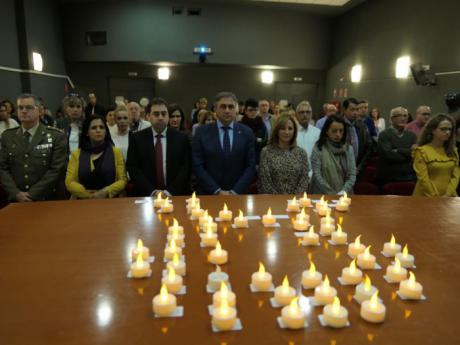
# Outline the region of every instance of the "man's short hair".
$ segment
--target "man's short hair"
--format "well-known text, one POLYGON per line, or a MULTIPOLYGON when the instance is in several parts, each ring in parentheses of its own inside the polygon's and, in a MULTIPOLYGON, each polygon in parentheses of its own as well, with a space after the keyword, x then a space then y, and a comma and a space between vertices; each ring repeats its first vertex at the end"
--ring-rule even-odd
POLYGON ((305 101, 302 101, 297 105, 296 109, 296 113, 301 109, 299 108, 306 107, 310 107, 308 108, 312 109, 311 105, 308 101, 304 100, 305 101))
POLYGON ((355 98, 348 98, 344 100, 342 106, 343 104, 344 111, 346 108, 347 110, 351 103, 352 104, 358 105, 359 103, 357 99, 355 98))
POLYGON ((259 104, 257 100, 253 98, 250 98, 246 100, 244 104, 246 110, 247 107, 258 108, 259 104))
POLYGON ((168 107, 168 105, 165 99, 158 97, 154 97, 149 103, 146 109, 149 114, 151 111, 152 106, 157 105, 164 105, 167 109, 168 107))
POLYGON ((220 101, 223 98, 231 98, 235 103, 239 103, 238 102, 237 98, 235 94, 231 92, 223 91, 224 92, 219 92, 215 97, 215 101, 216 103, 220 101))
POLYGON ((33 94, 29 93, 24 93, 20 95, 19 95, 17 99, 17 100, 21 100, 31 98, 34 100, 34 105, 38 107, 41 103, 40 98, 37 96, 33 94))

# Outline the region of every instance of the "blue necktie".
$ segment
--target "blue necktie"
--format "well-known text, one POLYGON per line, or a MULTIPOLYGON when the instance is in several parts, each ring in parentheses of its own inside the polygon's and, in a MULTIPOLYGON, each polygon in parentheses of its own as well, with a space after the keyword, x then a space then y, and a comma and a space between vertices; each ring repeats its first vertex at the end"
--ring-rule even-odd
POLYGON ((221 127, 224 131, 223 144, 223 150, 224 154, 229 154, 231 151, 230 139, 229 134, 230 127, 228 126, 223 126, 221 127))

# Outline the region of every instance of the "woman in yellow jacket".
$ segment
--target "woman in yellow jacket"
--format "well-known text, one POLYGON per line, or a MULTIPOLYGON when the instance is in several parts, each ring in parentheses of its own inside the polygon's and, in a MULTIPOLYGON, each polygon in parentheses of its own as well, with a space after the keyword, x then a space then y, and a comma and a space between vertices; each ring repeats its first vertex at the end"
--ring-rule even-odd
POLYGON ((420 136, 418 146, 414 151, 414 161, 413 166, 417 176, 417 183, 413 193, 414 196, 426 196, 430 197, 441 196, 457 196, 456 189, 459 182, 460 173, 458 165, 459 161, 459 156, 455 144, 455 123, 449 115, 439 114, 428 121, 420 136))
POLYGON ((79 143, 79 149, 73 151, 68 165, 65 183, 67 189, 71 194, 71 199, 99 199, 110 198, 118 196, 124 192, 127 181, 125 165, 121 151, 113 145, 109 130, 103 117, 98 115, 94 115, 84 120, 79 143))

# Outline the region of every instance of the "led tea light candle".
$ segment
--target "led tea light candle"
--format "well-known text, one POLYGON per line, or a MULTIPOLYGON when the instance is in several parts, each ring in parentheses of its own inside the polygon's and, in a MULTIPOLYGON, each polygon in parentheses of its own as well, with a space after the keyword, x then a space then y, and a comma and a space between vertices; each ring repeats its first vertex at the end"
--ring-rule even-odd
POLYGON ((132 263, 130 268, 131 276, 134 278, 142 278, 147 277, 150 273, 150 264, 147 262, 143 260, 142 255, 140 252, 137 257, 136 262, 132 263))
POLYGON ((337 231, 332 232, 331 237, 332 242, 337 245, 345 245, 347 242, 347 233, 342 231, 342 228, 340 224, 338 224, 337 227, 337 231))
POLYGON ((344 284, 350 285, 354 285, 359 284, 362 280, 362 272, 361 270, 356 268, 356 262, 355 264, 355 259, 350 263, 349 267, 346 267, 342 269, 342 273, 341 278, 344 284))
POLYGON ((323 282, 318 286, 315 289, 314 295, 314 299, 318 305, 324 305, 331 304, 336 296, 337 296, 337 290, 333 287, 330 286, 330 283, 327 274, 326 274, 323 282))
POLYGON ((319 244, 319 236, 318 234, 314 232, 314 226, 311 226, 308 232, 303 236, 302 241, 302 245, 307 246, 318 246, 319 244))
POLYGON ((305 231, 308 229, 309 225, 310 224, 303 219, 304 218, 300 218, 295 220, 293 226, 294 230, 299 231, 305 231))
POLYGON ((221 282, 220 290, 214 293, 213 296, 213 304, 214 308, 216 308, 220 305, 223 300, 227 301, 229 306, 231 307, 235 307, 236 303, 236 294, 233 292, 228 290, 228 288, 225 282, 221 282))
POLYGON ((221 271, 220 267, 218 266, 217 266, 215 271, 210 273, 208 276, 208 285, 213 291, 217 291, 220 287, 222 282, 225 282, 227 285, 229 281, 229 277, 227 273, 221 271))
POLYGON ((360 312, 360 316, 365 320, 372 323, 380 323, 384 321, 386 314, 386 309, 385 305, 378 300, 378 291, 379 290, 375 291, 370 300, 362 301, 360 312))
POLYGON ((174 239, 175 242, 177 246, 183 246, 184 242, 185 235, 183 234, 179 234, 178 229, 176 228, 170 233, 168 233, 167 237, 167 241, 169 242, 174 239))
POLYGON ((396 241, 394 236, 392 233, 391 237, 390 242, 388 242, 384 243, 383 252, 384 255, 388 257, 394 257, 396 254, 401 252, 401 245, 396 243, 396 241))
POLYGON ((318 212, 320 208, 323 207, 323 206, 325 202, 325 196, 323 195, 320 200, 316 203, 315 207, 318 212))
POLYGON ((306 192, 304 192, 303 197, 299 199, 299 202, 302 207, 311 207, 311 199, 309 198, 308 197, 306 192))
POLYGON ((318 215, 322 217, 326 216, 329 211, 329 213, 331 212, 331 208, 328 206, 328 202, 326 201, 325 201, 318 210, 318 215))
POLYGON ((401 267, 401 264, 398 258, 395 258, 395 262, 394 265, 390 265, 387 267, 386 274, 387 280, 390 282, 398 283, 406 279, 407 275, 407 271, 405 268, 401 267))
POLYGON ((173 295, 168 293, 167 287, 163 284, 160 291, 160 294, 155 296, 152 301, 153 307, 153 311, 157 316, 164 317, 170 316, 176 308, 176 297, 173 295))
POLYGON ((200 199, 196 197, 196 193, 194 192, 193 191, 191 198, 186 199, 186 204, 188 205, 193 204, 200 203, 200 199))
POLYGON ((305 213, 305 209, 303 208, 302 207, 301 212, 296 215, 296 219, 297 221, 301 219, 305 222, 308 223, 309 223, 310 217, 309 215, 305 213))
POLYGON ((302 287, 305 289, 313 289, 320 285, 322 281, 322 274, 316 270, 315 264, 311 261, 310 262, 310 266, 309 270, 307 270, 303 271, 302 276, 302 287))
POLYGON ((203 227, 203 231, 206 232, 209 230, 207 229, 211 229, 212 232, 217 232, 217 223, 212 220, 214 219, 210 216, 208 216, 208 218, 207 222, 203 227))
POLYGON ((329 211, 326 215, 324 223, 322 218, 320 229, 320 234, 323 236, 330 236, 335 229, 335 221, 333 222, 330 216, 330 212, 329 211))
POLYGON ((350 206, 351 204, 351 197, 350 199, 345 191, 344 194, 340 199, 341 199, 350 206))
POLYGON ((178 254, 177 253, 173 255, 173 257, 172 261, 167 262, 167 269, 171 268, 169 267, 174 268, 174 269, 176 273, 182 276, 185 276, 186 274, 186 263, 182 260, 180 258, 178 254))
POLYGON ((259 263, 259 271, 252 274, 251 279, 251 283, 253 287, 259 291, 267 291, 271 289, 272 287, 272 275, 269 273, 265 271, 265 267, 264 266, 260 261, 259 263))
POLYGON ((219 264, 217 265, 225 264, 228 260, 228 253, 227 251, 222 249, 219 241, 217 241, 216 248, 210 252, 209 257, 209 262, 213 264, 219 264))
POLYGON ((191 220, 199 220, 199 218, 203 215, 204 211, 205 210, 201 209, 199 204, 195 204, 195 209, 194 207, 191 211, 191 220))
POLYGON ((328 304, 324 307, 323 312, 323 319, 326 325, 335 328, 341 328, 347 326, 348 322, 348 313, 347 309, 340 305, 340 301, 338 297, 333 297, 333 304, 328 304))
POLYGON ((176 273, 173 267, 168 267, 168 272, 166 276, 162 278, 162 284, 163 284, 167 287, 168 291, 174 294, 177 294, 181 289, 183 284, 183 280, 181 276, 177 274, 176 273))
POLYGON ((264 226, 267 226, 272 225, 276 223, 276 218, 272 214, 271 208, 269 208, 267 212, 267 214, 263 215, 262 222, 264 226))
POLYGON ((399 260, 400 262, 402 267, 408 268, 412 268, 414 265, 414 261, 415 259, 413 255, 409 254, 407 244, 406 244, 403 249, 402 253, 397 253, 396 256, 399 260))
POLYGON ((131 256, 133 260, 137 259, 138 255, 141 254, 143 259, 145 261, 149 259, 149 249, 143 245, 143 243, 141 239, 138 239, 136 247, 132 249, 131 254, 131 256))
POLYGON ((363 282, 356 286, 354 298, 360 303, 371 298, 372 296, 377 290, 375 286, 372 286, 370 278, 366 275, 365 278, 364 282, 363 282))
POLYGON ((355 243, 350 243, 348 246, 348 255, 353 258, 355 258, 360 254, 365 252, 366 247, 362 244, 360 242, 361 235, 360 235, 358 236, 357 236, 354 242, 355 243))
POLYGON ((204 226, 208 221, 209 213, 208 215, 208 210, 205 210, 201 216, 199 218, 199 225, 200 227, 204 227, 204 226))
POLYGON ((336 211, 343 212, 347 212, 349 207, 349 204, 341 197, 338 201, 335 208, 336 208, 336 211))
POLYGON ((287 212, 300 212, 300 207, 298 202, 295 196, 294 196, 292 200, 288 200, 287 203, 287 212))
POLYGON ((182 254, 182 248, 176 245, 176 244, 175 240, 171 240, 164 250, 164 258, 169 261, 173 259, 174 254, 178 254, 180 257, 182 254))
POLYGON ((370 250, 371 246, 367 246, 364 252, 364 253, 359 254, 357 257, 357 262, 358 266, 362 269, 374 269, 376 264, 376 258, 374 255, 370 254, 370 250))
POLYGON ((178 222, 174 217, 173 221, 173 225, 168 228, 168 232, 169 234, 174 233, 177 231, 177 233, 182 234, 184 234, 184 228, 178 224, 178 222))
POLYGON ((225 202, 224 204, 223 211, 222 209, 219 213, 219 219, 220 217, 221 221, 230 222, 232 221, 232 216, 233 218, 232 211, 229 211, 227 206, 225 202))
POLYGON ((321 218, 320 221, 321 224, 326 223, 333 224, 335 227, 335 219, 330 216, 331 211, 330 213, 330 211, 326 213, 326 216, 321 218))
POLYGON ((420 283, 416 282, 416 279, 414 273, 410 271, 409 274, 409 279, 404 280, 400 282, 400 284, 398 292, 401 296, 407 299, 411 299, 418 300, 422 298, 423 287, 420 283))
POLYGON ((168 197, 167 196, 165 200, 164 198, 163 204, 161 205, 160 212, 163 213, 172 213, 174 209, 172 202, 171 204, 168 197))
POLYGON ((240 209, 239 211, 239 216, 234 218, 234 227, 237 228, 247 228, 248 226, 248 221, 247 217, 244 216, 242 211, 240 209))
POLYGON ((234 327, 237 320, 237 314, 236 309, 229 306, 227 300, 223 300, 219 307, 213 309, 212 318, 212 324, 218 329, 222 331, 230 330, 234 327))
POLYGON ((161 208, 164 202, 163 198, 162 197, 162 192, 159 192, 155 200, 154 201, 154 208, 161 208))
POLYGON ((289 286, 289 282, 287 277, 286 275, 281 286, 276 287, 274 294, 274 298, 276 302, 280 305, 284 306, 289 304, 295 297, 296 296, 296 292, 294 288, 289 286))
POLYGON ((206 228, 206 232, 205 233, 200 235, 201 237, 201 244, 207 247, 215 247, 218 241, 218 234, 213 231, 211 226, 207 226, 206 228))
POLYGON ((291 329, 299 329, 304 327, 305 323, 305 316, 298 304, 298 297, 295 297, 289 304, 289 305, 282 308, 281 313, 281 318, 283 323, 286 328, 291 329))

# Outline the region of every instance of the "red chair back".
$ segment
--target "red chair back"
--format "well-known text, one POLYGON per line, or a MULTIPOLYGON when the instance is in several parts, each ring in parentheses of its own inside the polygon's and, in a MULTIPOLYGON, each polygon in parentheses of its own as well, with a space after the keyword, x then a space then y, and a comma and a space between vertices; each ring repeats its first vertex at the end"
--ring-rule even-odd
POLYGON ((379 195, 380 193, 378 186, 372 183, 368 182, 356 182, 354 188, 354 193, 358 195, 379 195))
POLYGON ((396 182, 394 183, 389 183, 384 185, 383 188, 383 194, 391 195, 410 196, 413 194, 413 191, 415 187, 415 182, 396 182))

